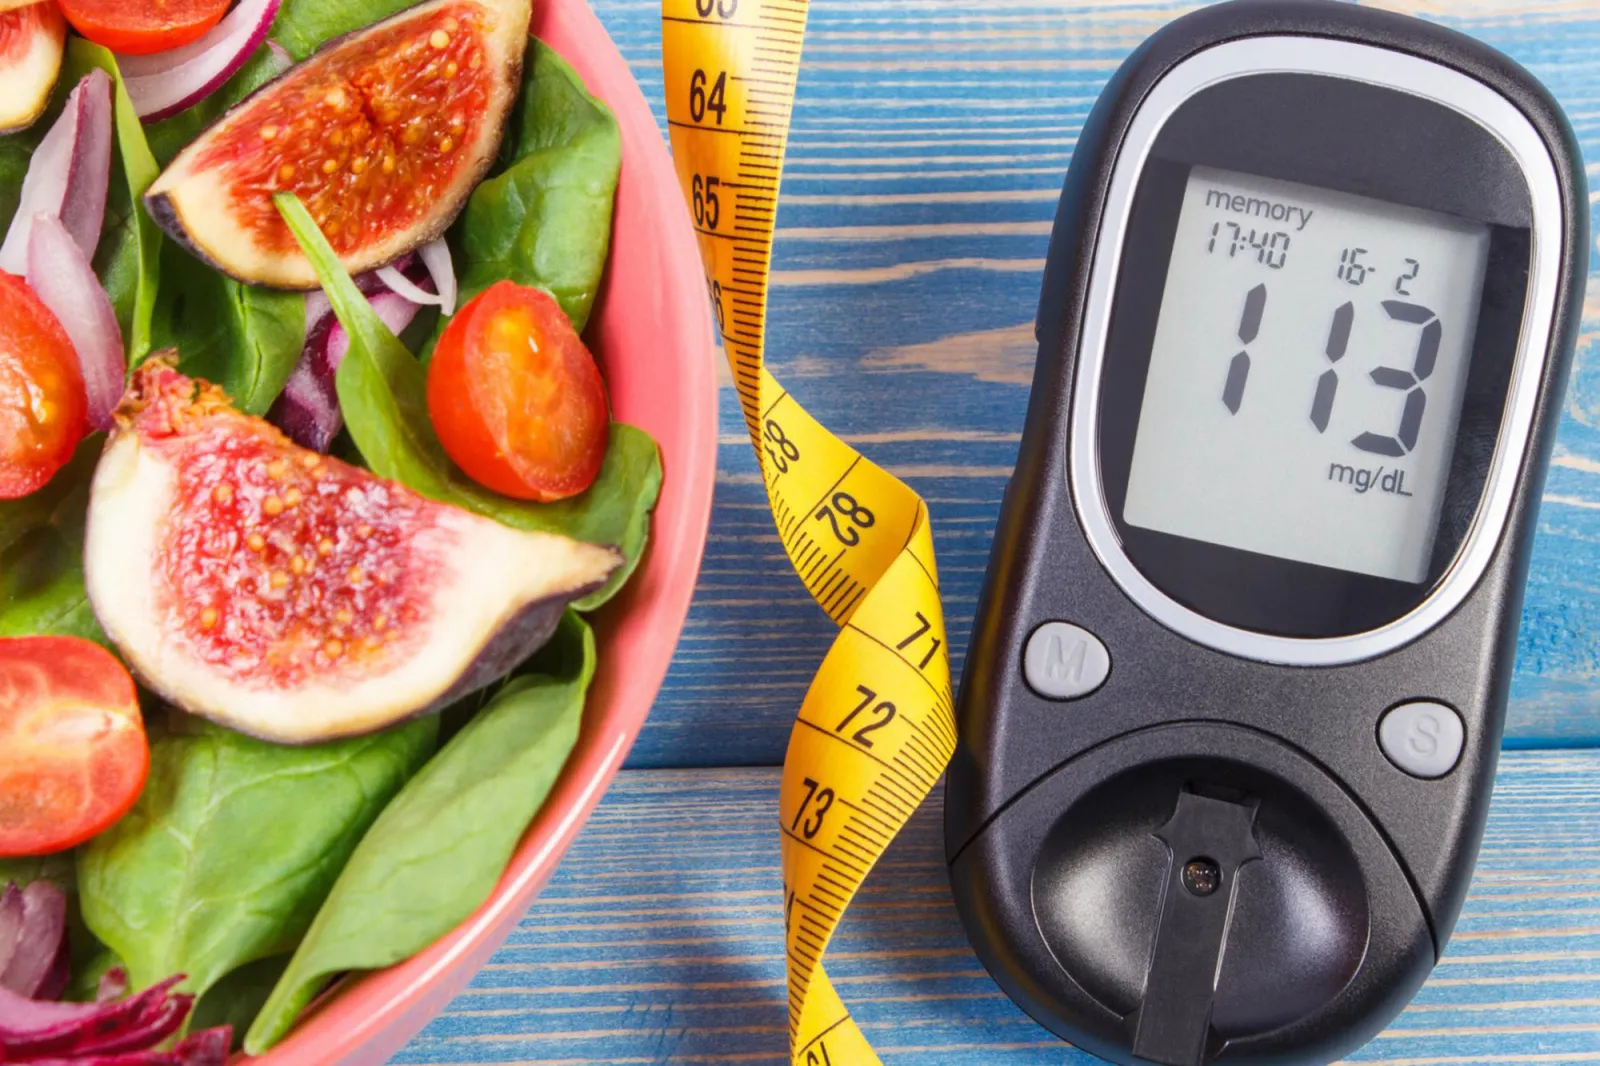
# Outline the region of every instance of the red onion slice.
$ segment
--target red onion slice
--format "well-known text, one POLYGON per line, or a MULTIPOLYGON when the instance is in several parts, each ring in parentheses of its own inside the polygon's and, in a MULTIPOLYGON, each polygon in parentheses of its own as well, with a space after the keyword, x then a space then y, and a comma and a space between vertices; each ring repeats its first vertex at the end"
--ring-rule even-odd
POLYGON ((453 312, 457 291, 457 284, 449 247, 442 237, 423 246, 417 253, 433 284, 434 292, 425 291, 403 273, 412 261, 408 256, 376 271, 377 275, 390 290, 415 304, 439 306, 445 315, 453 312))
POLYGON ((98 982, 96 991, 95 1002, 102 1003, 119 999, 125 995, 128 989, 128 979, 126 971, 120 966, 113 966, 102 974, 98 982))
POLYGON ((112 414, 123 393, 126 380, 126 364, 123 342, 112 305, 89 261, 59 220, 45 214, 34 218, 27 262, 27 283, 64 328, 79 359, 86 390, 89 423, 96 429, 109 430, 112 425, 112 414))
POLYGON ((0 892, 0 974, 4 973, 15 953, 17 942, 21 933, 24 916, 24 908, 21 889, 13 882, 8 882, 3 892, 0 892))
POLYGON ((112 82, 106 71, 95 69, 85 76, 71 92, 61 115, 46 134, 31 158, 22 186, 19 204, 0 251, 0 269, 18 276, 25 274, 31 233, 35 218, 42 214, 59 218, 86 256, 92 256, 99 241, 109 186, 112 137, 112 82))
MULTIPOLYGON (((337 398, 335 374, 349 348, 349 336, 336 318, 329 313, 309 334, 301 359, 267 417, 302 447, 325 453, 343 425, 337 398)), ((397 335, 412 321, 419 305, 394 292, 380 291, 367 297, 379 318, 397 335)))
POLYGON ((428 293, 410 281, 393 264, 377 269, 377 275, 392 292, 415 304, 422 305, 438 305, 441 297, 435 293, 428 293))
POLYGON ((102 1003, 82 1004, 29 999, 0 987, 0 1047, 4 1047, 8 1061, 32 1062, 36 1058, 59 1055, 111 1054, 152 1048, 179 1028, 193 1001, 192 996, 171 991, 184 975, 176 975, 129 998, 102 1003))
MULTIPOLYGON (((42 1066, 223 1066, 231 1043, 231 1027, 222 1026, 194 1033, 165 1051, 160 1046, 181 1027, 192 1006, 194 996, 172 991, 185 978, 180 973, 129 998, 107 998, 108 990, 116 997, 125 986, 125 978, 108 975, 101 982, 102 997, 95 1003, 66 1003, 24 996, 0 984, 0 1049, 6 1061, 42 1066)), ((48 883, 35 883, 23 894, 32 893, 64 924, 65 900, 58 888, 48 883)))
POLYGON ((305 338, 308 342, 313 332, 326 316, 332 313, 331 303, 325 292, 319 288, 306 292, 304 300, 305 338))
POLYGON ((99 1054, 76 1054, 66 1058, 37 1058, 28 1060, 27 1066, 225 1066, 232 1038, 231 1026, 225 1025, 190 1035, 169 1050, 144 1050, 107 1055, 99 1054))
POLYGON ((9 886, 0 905, 9 913, 21 912, 9 957, 0 972, 0 987, 25 997, 53 998, 64 986, 65 974, 60 972, 66 935, 66 899, 59 887, 49 881, 39 881, 18 892, 14 885, 9 886))
POLYGON ((448 315, 454 313, 458 291, 458 284, 448 243, 443 237, 421 247, 418 255, 428 270, 438 294, 438 303, 443 314, 448 315))
MULTIPOLYGON (((323 290, 314 288, 305 294, 305 337, 308 342, 319 325, 332 314, 331 303, 323 290)), ((353 279, 359 291, 369 297, 384 291, 388 288, 375 270, 356 275, 353 279)), ((407 254, 392 265, 402 272, 412 269, 413 257, 407 254)), ((433 294, 423 292, 431 299, 433 294)))
POLYGON ((279 8, 281 0, 241 0, 233 10, 199 40, 176 49, 145 56, 117 56, 117 62, 136 113, 144 120, 162 119, 183 110, 212 93, 240 68, 266 37, 279 8))
MULTIPOLYGON (((397 336, 409 325, 417 312, 418 305, 396 293, 377 293, 368 299, 380 320, 397 336)), ((330 373, 336 372, 349 349, 350 340, 342 325, 335 319, 329 335, 326 360, 330 373)))
POLYGON ((271 56, 275 75, 281 74, 294 65, 294 60, 291 54, 280 44, 275 40, 268 38, 264 44, 271 56))

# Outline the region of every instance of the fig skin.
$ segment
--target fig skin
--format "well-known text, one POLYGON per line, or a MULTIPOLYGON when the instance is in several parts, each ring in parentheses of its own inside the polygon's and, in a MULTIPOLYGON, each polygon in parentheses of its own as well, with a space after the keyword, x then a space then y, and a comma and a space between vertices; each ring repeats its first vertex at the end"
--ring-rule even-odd
POLYGON ((376 727, 356 728, 297 737, 252 728, 236 721, 225 721, 185 707, 181 701, 162 692, 156 683, 136 670, 129 669, 143 686, 173 708, 215 721, 240 734, 284 747, 306 747, 373 733, 440 712, 460 700, 504 677, 544 647, 554 634, 569 603, 604 587, 605 579, 579 588, 569 595, 565 593, 529 604, 504 627, 463 671, 446 692, 427 705, 389 720, 376 727))
MULTIPOLYGON (((180 246, 218 272, 245 283, 286 290, 307 291, 320 287, 317 276, 301 250, 292 242, 277 252, 258 245, 248 227, 236 220, 221 183, 209 182, 208 172, 196 163, 214 139, 298 77, 349 44, 407 21, 425 19, 436 10, 461 4, 464 0, 428 0, 360 30, 331 39, 304 61, 263 85, 224 114, 177 155, 144 194, 145 209, 161 229, 180 246)), ((505 47, 491 80, 494 90, 483 112, 472 117, 473 158, 437 197, 423 217, 375 242, 370 241, 356 254, 340 254, 340 262, 352 276, 380 267, 445 234, 498 157, 507 122, 519 96, 531 14, 531 0, 466 0, 517 27, 514 47, 505 47)), ((487 34, 491 46, 508 30, 487 34)), ((274 210, 271 224, 278 225, 274 210)))
POLYGON ((91 489, 85 552, 86 586, 96 616, 132 671, 164 702, 237 731, 280 744, 310 744, 367 733, 434 711, 504 675, 548 641, 568 603, 602 586, 622 560, 619 552, 558 536, 512 529, 294 445, 267 422, 238 413, 216 387, 181 376, 165 354, 140 366, 108 440, 91 489), (294 551, 296 578, 283 560, 294 551))

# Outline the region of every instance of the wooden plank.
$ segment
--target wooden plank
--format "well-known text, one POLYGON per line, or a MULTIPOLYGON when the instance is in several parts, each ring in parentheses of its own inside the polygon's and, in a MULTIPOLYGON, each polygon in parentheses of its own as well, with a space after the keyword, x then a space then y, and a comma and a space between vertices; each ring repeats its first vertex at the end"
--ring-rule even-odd
MULTIPOLYGON (((471 986, 394 1061, 409 1064, 771 1063, 786 1063, 778 842, 774 822, 777 770, 625 770, 529 915, 471 986)), ((1351 1061, 1391 1065, 1600 1061, 1600 788, 1600 753, 1526 753, 1505 756, 1473 890, 1445 959, 1413 1004, 1391 1027, 1351 1061)), ((994 1066, 1097 1061, 1064 1048, 1002 995, 969 950, 952 907, 943 860, 940 805, 923 807, 868 880, 827 955, 830 975, 888 1065, 994 1066)))
MULTIPOLYGON (((815 414, 926 495, 933 511, 956 666, 960 663, 1000 497, 1013 465, 1034 355, 1031 327, 1055 197, 1084 117, 1113 69, 1134 46, 1189 5, 1149 0, 815 0, 779 222, 770 364, 815 414)), ((772 530, 731 390, 724 390, 723 443, 710 549, 675 667, 632 758, 632 765, 763 764, 779 760, 796 706, 834 631, 789 572, 772 530)), ((1594 685, 1600 641, 1600 583, 1590 577, 1600 526, 1600 365, 1593 342, 1599 318, 1591 302, 1540 527, 1528 593, 1509 733, 1515 743, 1600 740, 1600 688, 1594 685)), ((1600 154, 1600 1, 1581 0, 1414 0, 1396 5, 1476 34, 1527 64, 1562 99, 1592 160, 1600 154)), ((597 10, 636 72, 658 115, 662 113, 658 0, 595 0, 597 10)))

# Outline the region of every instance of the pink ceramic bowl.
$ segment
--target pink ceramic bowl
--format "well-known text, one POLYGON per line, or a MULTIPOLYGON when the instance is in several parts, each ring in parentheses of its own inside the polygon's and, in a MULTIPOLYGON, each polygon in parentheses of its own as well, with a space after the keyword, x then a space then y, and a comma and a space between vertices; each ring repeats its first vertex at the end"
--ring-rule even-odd
POLYGON ((587 335, 606 373, 615 418, 647 429, 659 443, 666 475, 646 557, 624 591, 595 618, 599 647, 598 671, 588 699, 580 740, 542 811, 534 821, 492 896, 471 917, 421 954, 397 966, 345 983, 316 1007, 277 1048, 251 1062, 263 1066, 383 1063, 465 986, 518 922, 616 774, 659 690, 687 614, 707 532, 716 462, 717 403, 713 335, 691 223, 659 128, 632 74, 585 0, 537 0, 532 30, 574 66, 591 92, 612 107, 622 131, 622 167, 615 212, 613 249, 597 310, 587 335))

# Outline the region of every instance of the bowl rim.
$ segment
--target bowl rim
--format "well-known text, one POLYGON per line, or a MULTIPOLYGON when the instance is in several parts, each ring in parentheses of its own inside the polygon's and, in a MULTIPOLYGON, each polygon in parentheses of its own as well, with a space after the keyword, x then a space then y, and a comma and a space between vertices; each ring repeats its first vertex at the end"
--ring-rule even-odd
MULTIPOLYGON (((670 454, 663 448, 664 479, 645 557, 620 595, 593 617, 601 653, 596 680, 588 696, 580 739, 544 805, 526 832, 491 896, 457 927, 411 959, 339 984, 312 1006, 283 1041, 259 1057, 236 1054, 230 1062, 270 1066, 382 1062, 421 1029, 470 980, 521 917, 591 813, 631 747, 664 680, 689 611, 709 528, 718 446, 717 352, 697 241, 666 142, 632 71, 585 0, 537 0, 529 32, 555 49, 615 113, 624 146, 612 253, 626 225, 654 230, 656 311, 666 318, 657 335, 684 339, 672 373, 684 381, 674 422, 682 427, 670 454), (622 659, 628 651, 626 676, 606 668, 622 659)), ((607 305, 615 270, 609 265, 589 331, 598 358, 607 371, 607 305)), ((645 394, 618 400, 626 381, 607 374, 617 408, 651 401, 645 394)), ((649 406, 617 413, 625 421, 649 423, 649 406)))

